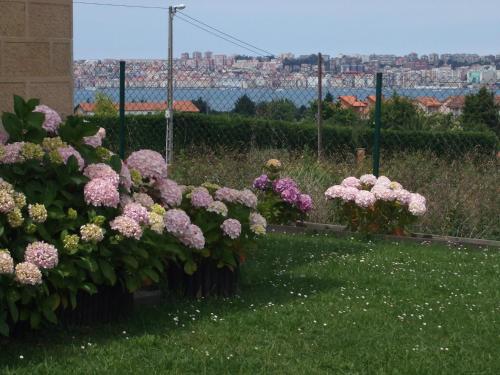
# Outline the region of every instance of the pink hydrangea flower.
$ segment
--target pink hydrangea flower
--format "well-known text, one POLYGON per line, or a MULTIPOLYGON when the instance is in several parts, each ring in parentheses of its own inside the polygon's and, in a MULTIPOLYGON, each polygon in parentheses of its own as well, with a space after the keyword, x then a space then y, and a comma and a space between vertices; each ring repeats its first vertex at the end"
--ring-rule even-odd
POLYGON ((154 200, 148 194, 144 193, 134 193, 133 196, 133 201, 137 203, 148 209, 154 204, 154 200))
POLYGON ((410 202, 408 206, 408 210, 414 215, 417 216, 421 216, 425 214, 427 210, 426 205, 426 198, 421 195, 417 193, 412 193, 411 195, 410 202))
POLYGON ((45 117, 44 122, 42 126, 49 134, 57 134, 58 130, 62 121, 61 117, 56 111, 49 107, 45 105, 39 105, 35 107, 34 112, 44 113, 45 117))
POLYGON ((248 189, 243 189, 245 190, 240 191, 237 198, 237 202, 244 205, 244 206, 255 209, 257 206, 258 201, 257 197, 252 191, 248 189))
POLYGON ((390 179, 385 176, 379 176, 377 180, 376 185, 379 185, 388 187, 390 185, 391 181, 390 179))
POLYGON ((120 178, 118 174, 108 165, 103 163, 98 163, 96 164, 91 164, 87 166, 84 170, 84 175, 90 179, 96 179, 100 178, 109 180, 115 187, 118 187, 120 178))
POLYGON ((157 181, 154 186, 158 191, 160 193, 160 197, 163 203, 164 204, 170 207, 176 207, 180 205, 182 201, 182 193, 183 195, 182 189, 175 181, 168 179, 162 179, 157 181))
POLYGON ((371 190, 371 191, 375 196, 376 198, 381 200, 384 201, 393 201, 395 200, 397 196, 395 192, 387 186, 378 184, 376 184, 371 190))
POLYGON ((291 186, 281 192, 281 198, 286 202, 290 204, 294 204, 297 200, 300 194, 300 192, 295 186, 291 186))
POLYGON ((339 185, 334 185, 327 189, 325 193, 325 197, 328 199, 331 199, 342 198, 345 189, 343 186, 339 185))
POLYGON ((42 241, 34 242, 28 245, 26 248, 24 256, 25 257, 25 261, 33 264, 40 268, 45 269, 52 269, 56 267, 58 263, 58 252, 56 248, 52 245, 42 241))
POLYGON ((221 201, 229 203, 232 203, 237 202, 238 198, 239 198, 240 192, 239 190, 233 189, 226 187, 222 187, 215 192, 215 199, 221 201))
POLYGON ((344 187, 344 188, 342 192, 341 199, 346 202, 349 202, 354 201, 359 191, 359 190, 354 187, 344 187))
POLYGON ((72 156, 74 156, 78 162, 79 170, 82 171, 85 165, 85 162, 80 153, 71 146, 66 146, 68 147, 64 147, 58 148, 58 152, 61 157, 62 158, 64 163, 67 164, 68 159, 72 156))
POLYGON ((232 239, 236 239, 240 236, 241 232, 241 224, 238 220, 234 219, 227 219, 222 223, 221 228, 224 234, 225 235, 232 239))
POLYGON ((24 145, 24 142, 13 142, 15 143, 6 144, 4 147, 4 152, 1 158, 0 159, 0 163, 3 164, 10 164, 22 162, 24 161, 24 159, 21 153, 22 149, 24 145))
POLYGON ((124 215, 122 215, 115 218, 110 224, 111 229, 116 231, 123 235, 124 237, 129 238, 133 238, 139 240, 142 236, 143 231, 141 227, 138 222, 131 218, 124 215))
POLYGON ((278 179, 273 182, 273 188, 275 192, 280 193, 287 189, 291 188, 295 188, 298 189, 298 187, 295 181, 290 178, 281 178, 283 179, 278 179))
POLYGON ((178 209, 171 209, 166 212, 164 218, 165 227, 169 233, 171 233, 176 236, 181 236, 185 232, 186 232, 189 227, 191 223, 189 216, 182 210, 178 209))
POLYGON ((94 148, 96 148, 102 146, 102 142, 103 140, 106 136, 106 132, 104 128, 100 128, 96 134, 92 136, 84 137, 84 143, 94 148))
POLYGON ((341 183, 342 186, 347 187, 353 187, 358 189, 361 186, 360 181, 358 178, 354 177, 346 177, 341 183))
POLYGON ((85 185, 84 190, 84 198, 86 203, 98 207, 100 206, 117 208, 121 200, 120 199, 119 192, 112 182, 107 179, 98 178, 90 181, 85 185))
POLYGON ((194 189, 191 193, 191 203, 193 207, 198 208, 207 208, 213 201, 213 199, 209 192, 206 188, 202 187, 199 187, 194 189))
POLYGON ((376 184, 377 180, 377 177, 372 174, 364 174, 366 175, 362 175, 359 180, 361 184, 370 187, 376 184))
POLYGON ((159 180, 163 179, 167 177, 167 166, 165 161, 161 154, 155 151, 149 150, 141 150, 132 153, 127 159, 126 163, 130 170, 131 169, 137 170, 143 178, 147 178, 155 180, 159 180))
POLYGON ((12 274, 14 271, 14 262, 12 257, 8 251, 6 251, 2 250, 1 252, 0 250, 0 275, 3 274, 12 274))
POLYGON ((411 193, 408 191, 404 189, 400 189, 395 191, 396 195, 396 199, 400 204, 407 205, 410 203, 411 197, 411 193))
POLYGON ((138 203, 130 203, 125 206, 123 211, 123 215, 128 217, 134 220, 138 223, 141 224, 145 224, 145 225, 149 223, 149 215, 148 211, 145 207, 138 203))
POLYGON ((252 212, 249 217, 249 221, 251 226, 255 225, 259 225, 265 228, 267 227, 267 221, 263 216, 256 212, 252 212))
POLYGON ((355 199, 355 201, 356 205, 363 208, 367 208, 372 206, 376 203, 376 199, 377 200, 375 196, 372 192, 364 190, 361 190, 357 192, 355 199))
POLYGON ((179 241, 188 247, 200 250, 204 248, 205 244, 205 238, 201 229, 197 226, 193 224, 190 224, 183 234, 178 237, 179 241))
POLYGON ((42 283, 42 275, 40 270, 35 264, 27 262, 23 262, 16 265, 15 270, 15 277, 16 281, 23 285, 30 285, 34 286, 42 283))
POLYGON ((312 199, 309 195, 305 194, 300 194, 298 198, 297 199, 296 204, 300 211, 305 212, 303 213, 310 211, 313 207, 313 203, 312 199))

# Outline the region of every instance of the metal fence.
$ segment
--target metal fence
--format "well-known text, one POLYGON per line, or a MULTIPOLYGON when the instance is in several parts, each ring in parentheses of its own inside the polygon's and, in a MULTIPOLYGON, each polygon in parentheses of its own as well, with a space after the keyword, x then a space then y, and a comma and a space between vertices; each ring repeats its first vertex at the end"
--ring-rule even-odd
MULTIPOLYGON (((316 202, 321 202, 324 191, 332 182, 348 175, 372 172, 386 174, 428 197, 429 213, 413 230, 469 237, 500 238, 500 195, 498 191, 499 168, 497 155, 499 128, 499 86, 496 78, 490 81, 450 70, 444 77, 433 76, 433 70, 381 68, 379 73, 355 72, 340 73, 314 55, 306 66, 290 62, 269 71, 270 65, 255 59, 232 63, 231 68, 179 59, 174 61, 173 126, 174 177, 184 183, 201 183, 205 179, 247 187, 265 157, 286 158, 290 166, 288 170, 313 196, 316 202), (312 165, 311 160, 320 156, 323 163, 312 165)), ((109 147, 125 156, 138 149, 147 148, 166 154, 167 61, 126 61, 120 75, 120 62, 113 60, 81 61, 75 63, 75 113, 106 127, 109 147)), ((319 204, 310 219, 321 222, 336 222, 327 208, 319 204)))
MULTIPOLYGON (((296 126, 296 134, 278 126, 271 127, 273 142, 277 147, 301 143, 300 137, 307 137, 301 142, 319 153, 344 152, 365 147, 370 153, 375 146, 373 138, 375 120, 376 74, 353 72, 334 74, 329 66, 318 56, 312 57, 306 73, 303 66, 285 65, 285 69, 259 72, 259 60, 244 60, 243 67, 230 70, 215 66, 192 66, 181 60, 175 60, 174 71, 173 109, 175 115, 174 128, 182 129, 183 144, 190 144, 188 137, 195 139, 199 127, 189 125, 194 118, 188 114, 205 115, 208 124, 222 117, 230 118, 243 117, 261 121, 283 121, 295 125, 312 124, 318 127, 314 140, 310 139, 313 133, 304 131, 301 126, 296 126), (352 136, 344 142, 330 142, 328 130, 333 127, 351 129, 352 136)), ((480 87, 486 87, 499 105, 500 92, 497 79, 471 84, 462 76, 452 74, 443 78, 432 76, 432 71, 398 70, 384 69, 381 84, 381 120, 383 132, 380 141, 380 148, 404 151, 412 148, 426 148, 424 142, 428 142, 430 150, 455 154, 466 153, 485 147, 484 138, 472 136, 474 132, 498 131, 498 124, 484 122, 479 113, 466 118, 463 112, 467 95, 477 93, 480 87), (420 132, 412 135, 409 131, 420 132)), ((118 111, 120 99, 120 63, 115 60, 75 62, 75 113, 80 115, 109 114, 118 111)), ((123 110, 126 115, 161 114, 167 110, 167 66, 165 61, 126 61, 123 82, 124 95, 123 110)), ((139 138, 165 139, 164 128, 158 126, 141 136, 141 129, 128 129, 135 134, 124 143, 128 153, 145 144, 139 138)), ((207 147, 223 145, 230 148, 235 131, 224 132, 221 128, 219 140, 203 145, 207 147)), ((165 143, 156 143, 159 152, 165 153, 165 143)), ((235 138, 235 146, 243 140, 235 138)))

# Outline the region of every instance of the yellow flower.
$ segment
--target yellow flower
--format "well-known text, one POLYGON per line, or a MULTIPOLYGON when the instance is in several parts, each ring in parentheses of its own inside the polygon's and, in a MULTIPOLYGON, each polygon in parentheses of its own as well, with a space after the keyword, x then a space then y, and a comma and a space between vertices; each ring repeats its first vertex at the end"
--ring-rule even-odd
POLYGON ((277 159, 271 159, 267 161, 265 165, 266 168, 273 172, 278 172, 280 169, 281 171, 282 166, 281 162, 277 159))

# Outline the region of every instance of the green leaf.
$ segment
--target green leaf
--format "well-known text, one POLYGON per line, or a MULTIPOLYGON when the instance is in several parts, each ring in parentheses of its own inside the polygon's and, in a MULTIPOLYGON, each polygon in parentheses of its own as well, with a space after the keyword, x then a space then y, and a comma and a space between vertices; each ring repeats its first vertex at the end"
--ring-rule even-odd
MULTIPOLYGON (((93 294, 97 293, 97 289, 95 285, 91 283, 85 282, 87 283, 83 283, 80 288, 81 289, 85 291, 90 294, 93 294)), ((75 307, 76 305, 76 300, 75 302, 75 307)))
POLYGON ((9 331, 10 333, 9 327, 7 323, 3 317, 0 317, 0 334, 4 336, 9 336, 9 331))
POLYGON ((184 271, 187 273, 185 274, 191 275, 195 273, 197 269, 197 265, 196 263, 192 261, 187 261, 184 266, 184 271))
POLYGON ((54 312, 50 309, 43 309, 42 312, 45 318, 49 321, 55 324, 57 323, 57 318, 54 312))
POLYGON ((41 314, 37 311, 32 311, 31 313, 30 320, 30 324, 31 328, 35 329, 39 327, 41 320, 41 314))
POLYGON ((117 279, 115 271, 112 265, 108 262, 104 260, 100 259, 98 261, 100 269, 106 279, 113 285, 115 284, 117 279))
POLYGON ((17 322, 19 318, 19 312, 15 302, 13 302, 9 300, 8 303, 9 310, 11 317, 14 322, 17 322))
POLYGON ((2 122, 5 129, 9 134, 9 141, 13 142, 14 141, 21 141, 23 136, 22 129, 22 123, 14 114, 5 112, 2 116, 2 122))
POLYGON ((133 257, 129 255, 126 255, 121 258, 124 263, 135 269, 137 269, 139 265, 136 259, 133 257))
POLYGON ((19 118, 23 118, 26 114, 27 111, 26 104, 23 98, 17 95, 14 95, 14 109, 15 113, 19 118))
POLYGON ((119 174, 120 174, 121 170, 122 164, 120 157, 116 155, 113 155, 110 159, 109 163, 113 170, 119 174))

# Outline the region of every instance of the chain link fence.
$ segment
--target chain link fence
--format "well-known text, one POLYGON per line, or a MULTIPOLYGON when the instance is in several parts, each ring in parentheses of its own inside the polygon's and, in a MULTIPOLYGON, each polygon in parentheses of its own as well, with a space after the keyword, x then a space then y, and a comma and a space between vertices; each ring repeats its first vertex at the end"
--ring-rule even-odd
MULTIPOLYGON (((222 56, 198 56, 174 60, 173 119, 174 177, 184 183, 200 183, 206 180, 247 187, 267 157, 277 157, 286 161, 289 173, 311 192, 317 202, 321 202, 324 190, 335 180, 353 174, 370 173, 378 154, 374 152, 376 74, 357 64, 334 66, 326 57, 320 66, 317 54, 302 59, 284 58, 279 63, 267 58, 237 58, 227 62, 222 56), (321 124, 322 163, 314 164, 318 151, 318 128, 321 124)), ((381 90, 380 172, 427 196, 429 201, 429 213, 413 230, 468 237, 500 238, 500 195, 498 189, 499 172, 497 151, 500 132, 500 84, 488 69, 429 69, 382 67, 378 67, 383 76, 381 90)), ((125 74, 124 131, 125 156, 143 147, 166 153, 167 61, 135 60, 126 62, 125 74)), ((119 153, 120 137, 118 112, 120 80, 119 62, 115 60, 75 61, 75 114, 85 116, 86 121, 97 121, 108 130, 108 147, 119 153)), ((322 222, 335 222, 327 208, 319 203, 310 219, 322 222)))

